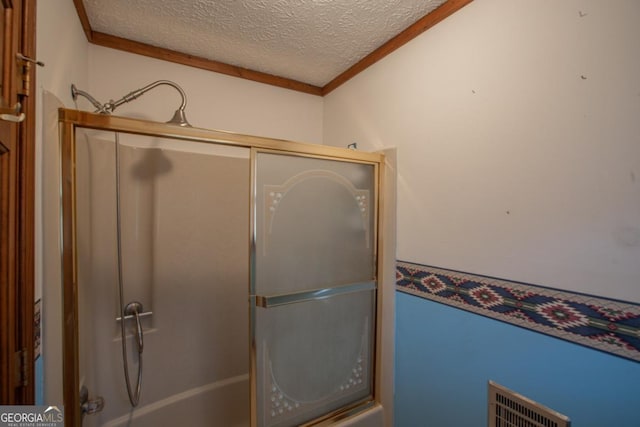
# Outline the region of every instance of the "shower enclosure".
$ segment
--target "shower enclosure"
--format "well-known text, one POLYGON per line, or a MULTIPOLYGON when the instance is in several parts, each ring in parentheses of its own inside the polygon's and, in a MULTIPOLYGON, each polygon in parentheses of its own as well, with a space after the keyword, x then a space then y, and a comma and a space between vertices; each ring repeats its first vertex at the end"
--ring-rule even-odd
POLYGON ((171 425, 259 427, 331 424, 379 404, 380 306, 380 194, 383 157, 377 154, 191 128, 60 109, 62 194, 64 406, 67 426, 158 426, 171 425))

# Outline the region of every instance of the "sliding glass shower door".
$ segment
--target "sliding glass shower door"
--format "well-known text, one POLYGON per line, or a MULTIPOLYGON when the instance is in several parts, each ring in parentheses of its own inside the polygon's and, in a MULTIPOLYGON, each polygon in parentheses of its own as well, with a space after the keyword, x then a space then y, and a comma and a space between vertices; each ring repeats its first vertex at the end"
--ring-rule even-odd
POLYGON ((372 399, 373 389, 376 280, 376 165, 261 151, 254 151, 253 196, 255 200, 253 218, 252 278, 251 283, 253 399, 255 425, 262 427, 299 425, 372 399))
POLYGON ((84 425, 124 426, 163 425, 282 427, 339 424, 340 419, 380 403, 380 383, 373 378, 380 372, 378 329, 382 298, 378 296, 378 194, 385 157, 377 154, 115 117, 68 110, 59 110, 61 208, 63 389, 66 425, 77 427, 84 425), (129 399, 124 366, 135 382, 139 371, 143 380, 140 399, 129 399))

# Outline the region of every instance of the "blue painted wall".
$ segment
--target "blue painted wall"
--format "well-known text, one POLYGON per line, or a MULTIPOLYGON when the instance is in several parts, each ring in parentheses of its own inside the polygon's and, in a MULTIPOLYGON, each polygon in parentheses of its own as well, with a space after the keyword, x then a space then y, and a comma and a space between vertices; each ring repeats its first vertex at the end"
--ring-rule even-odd
POLYGON ((42 355, 36 359, 35 364, 35 371, 34 375, 35 379, 35 405, 45 405, 44 396, 43 360, 42 355))
POLYGON ((395 427, 483 427, 487 425, 487 380, 492 380, 570 417, 573 427, 640 427, 640 363, 614 356, 575 344, 407 294, 398 292, 396 302, 396 342, 395 427))

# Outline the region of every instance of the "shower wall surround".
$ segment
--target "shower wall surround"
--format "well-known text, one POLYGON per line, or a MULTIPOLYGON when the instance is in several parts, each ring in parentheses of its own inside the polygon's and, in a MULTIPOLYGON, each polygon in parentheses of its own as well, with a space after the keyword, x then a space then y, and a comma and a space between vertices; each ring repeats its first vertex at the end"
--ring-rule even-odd
POLYGON ((398 261, 396 268, 396 290, 441 303, 599 350, 636 361, 640 361, 640 305, 512 281, 406 262, 398 261))

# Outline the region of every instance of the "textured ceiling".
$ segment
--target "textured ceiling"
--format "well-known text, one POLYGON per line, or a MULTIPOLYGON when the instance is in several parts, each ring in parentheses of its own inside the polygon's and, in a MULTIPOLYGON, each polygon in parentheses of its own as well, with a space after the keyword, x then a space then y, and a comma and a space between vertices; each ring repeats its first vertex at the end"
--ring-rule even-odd
POLYGON ((318 86, 323 86, 393 37, 441 5, 446 0, 83 0, 91 30, 159 47, 172 50, 318 86))

